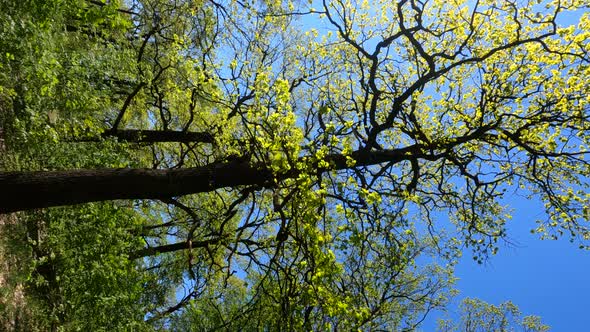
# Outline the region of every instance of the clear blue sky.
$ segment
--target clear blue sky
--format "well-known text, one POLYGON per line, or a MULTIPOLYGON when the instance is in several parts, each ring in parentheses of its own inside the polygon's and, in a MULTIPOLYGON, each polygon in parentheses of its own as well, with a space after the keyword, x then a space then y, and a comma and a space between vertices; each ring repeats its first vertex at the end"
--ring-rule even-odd
MULTIPOLYGON (((465 297, 475 297, 496 305, 509 300, 518 306, 524 315, 541 315, 543 323, 551 326, 553 332, 590 331, 590 315, 587 310, 590 306, 590 251, 580 250, 565 237, 557 241, 542 240, 529 232, 535 225, 534 220, 543 216, 539 202, 530 202, 520 197, 513 197, 507 201, 514 209, 514 217, 509 226, 509 233, 515 245, 501 247, 499 253, 483 265, 479 265, 472 260, 468 251, 456 269, 456 276, 460 278, 456 286, 460 293, 456 302, 465 297)), ((441 312, 433 312, 422 327, 422 331, 435 331, 436 318, 443 318, 441 312)), ((456 305, 449 307, 450 312, 458 310, 456 305)))

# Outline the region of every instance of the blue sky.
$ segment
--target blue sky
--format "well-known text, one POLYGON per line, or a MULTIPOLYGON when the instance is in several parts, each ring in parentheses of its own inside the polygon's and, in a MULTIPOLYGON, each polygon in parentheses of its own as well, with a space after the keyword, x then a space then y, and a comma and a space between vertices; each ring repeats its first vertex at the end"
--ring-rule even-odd
MULTIPOLYGON (((457 311, 457 304, 463 297, 474 297, 496 305, 509 300, 518 306, 524 315, 537 315, 542 317, 542 321, 551 327, 553 332, 570 331, 587 331, 590 324, 590 316, 587 312, 590 307, 590 251, 579 250, 576 243, 570 243, 567 236, 556 241, 548 240, 540 240, 537 235, 530 234, 530 229, 535 226, 534 220, 544 217, 539 202, 529 201, 520 197, 513 197, 506 202, 514 208, 514 217, 509 226, 509 234, 514 244, 502 246, 498 254, 483 265, 479 265, 472 260, 470 253, 466 252, 456 270, 456 276, 460 279, 457 284, 457 288, 460 292, 456 299, 454 306, 448 307, 451 314, 457 311)), ((423 331, 435 331, 436 318, 443 318, 441 312, 433 312, 422 327, 423 331)))

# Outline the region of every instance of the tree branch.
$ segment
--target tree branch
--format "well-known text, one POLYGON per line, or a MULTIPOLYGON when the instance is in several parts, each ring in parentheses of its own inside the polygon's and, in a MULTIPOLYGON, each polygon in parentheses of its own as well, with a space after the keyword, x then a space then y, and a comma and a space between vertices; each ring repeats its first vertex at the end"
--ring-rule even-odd
MULTIPOLYGON (((191 143, 197 142, 206 143, 214 143, 214 138, 211 134, 204 132, 174 131, 172 130, 149 130, 127 129, 120 129, 116 130, 108 130, 99 135, 103 138, 114 137, 122 141, 138 143, 153 143, 168 142, 191 143)), ((93 142, 100 141, 100 137, 89 137, 76 140, 80 142, 93 142)))

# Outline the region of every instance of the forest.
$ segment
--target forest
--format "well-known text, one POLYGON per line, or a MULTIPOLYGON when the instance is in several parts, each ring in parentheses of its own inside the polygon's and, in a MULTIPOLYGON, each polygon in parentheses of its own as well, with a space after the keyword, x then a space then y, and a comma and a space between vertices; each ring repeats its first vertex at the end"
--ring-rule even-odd
POLYGON ((539 240, 567 239, 573 250, 590 250, 589 138, 590 134, 590 4, 587 0, 401 0, 394 1, 314 0, 22 0, 0 0, 0 331, 420 331, 425 321, 447 310, 454 299, 462 299, 459 317, 440 317, 437 331, 548 331, 541 317, 523 313, 508 299, 499 305, 461 296, 454 270, 463 255, 483 265, 507 247, 511 223, 522 221, 539 240), (514 195, 542 203, 544 210, 529 220, 512 220, 513 207, 504 203, 514 195))

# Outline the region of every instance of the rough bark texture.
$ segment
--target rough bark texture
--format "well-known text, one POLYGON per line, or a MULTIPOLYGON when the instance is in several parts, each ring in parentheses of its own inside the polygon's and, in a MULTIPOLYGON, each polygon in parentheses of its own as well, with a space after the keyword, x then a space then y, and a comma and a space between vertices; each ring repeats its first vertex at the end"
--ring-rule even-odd
POLYGON ((272 179, 269 172, 252 167, 246 163, 226 163, 209 165, 204 167, 166 170, 142 169, 110 169, 34 172, 10 172, 0 173, 0 186, 4 197, 0 201, 0 213, 62 205, 68 205, 89 202, 122 199, 152 199, 165 198, 195 193, 211 191, 219 188, 255 184, 263 184, 272 179))
MULTIPOLYGON (((48 207, 118 199, 162 199, 196 193, 207 192, 222 188, 249 185, 268 186, 273 184, 273 177, 279 180, 297 176, 299 172, 295 170, 280 174, 272 174, 270 170, 262 165, 253 165, 244 161, 217 163, 195 168, 161 170, 151 169, 108 169, 32 172, 0 172, 0 187, 2 191, 0 202, 0 213, 4 213, 48 207)), ((349 157, 355 160, 355 167, 374 165, 387 162, 396 163, 405 160, 415 161, 419 158, 434 159, 439 157, 423 154, 421 146, 415 145, 395 150, 366 151, 362 150, 353 152, 349 157)), ((334 154, 324 158, 330 165, 329 170, 339 170, 349 168, 346 155, 334 154)))

